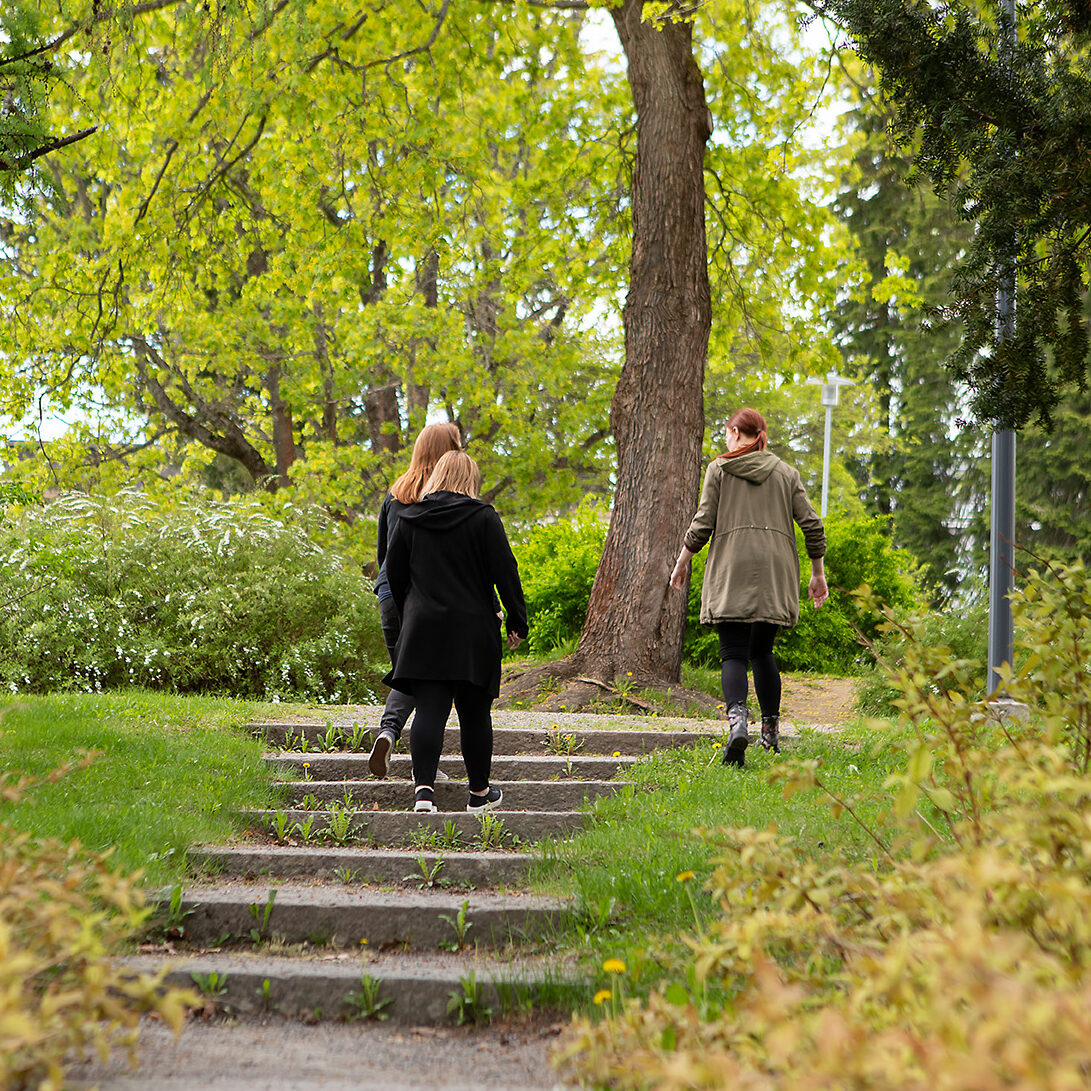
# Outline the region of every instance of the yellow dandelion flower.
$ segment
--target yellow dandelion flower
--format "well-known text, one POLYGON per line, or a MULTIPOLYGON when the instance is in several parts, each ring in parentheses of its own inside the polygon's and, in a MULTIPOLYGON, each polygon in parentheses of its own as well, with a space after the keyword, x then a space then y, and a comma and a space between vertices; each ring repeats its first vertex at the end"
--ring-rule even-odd
POLYGON ((619 751, 614 751, 612 755, 614 757, 619 757, 621 756, 621 752, 619 751))
POLYGON ((714 742, 712 745, 714 750, 718 750, 718 749, 722 748, 722 743, 718 742, 714 742))
POLYGON ((694 872, 691 870, 685 870, 676 875, 676 881, 684 883, 694 878, 694 872))
POLYGON ((632 677, 633 673, 634 672, 629 671, 627 672, 626 673, 627 677, 632 677))
POLYGON ((597 1005, 601 1005, 612 998, 612 992, 608 989, 601 989, 594 996, 594 1003, 597 1005))
POLYGON ((609 958, 603 964, 603 970, 608 973, 620 974, 625 972, 626 968, 625 964, 621 959, 615 958, 609 958))
POLYGON ((361 938, 359 941, 360 945, 366 945, 370 942, 369 941, 365 936, 365 938, 361 938))

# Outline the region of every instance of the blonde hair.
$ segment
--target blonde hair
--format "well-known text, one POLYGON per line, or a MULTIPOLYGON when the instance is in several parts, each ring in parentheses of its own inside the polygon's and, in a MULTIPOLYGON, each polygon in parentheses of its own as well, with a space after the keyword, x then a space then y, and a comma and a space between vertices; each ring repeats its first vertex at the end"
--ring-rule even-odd
POLYGON ((445 453, 438 461, 422 491, 422 495, 444 490, 461 493, 474 498, 478 497, 480 492, 481 478, 480 470, 475 460, 464 451, 445 453))
POLYGON ((439 423, 426 426, 419 435, 414 445, 409 468, 390 486, 390 494, 402 504, 415 504, 425 492, 424 485, 444 453, 461 451, 461 439, 458 425, 451 423, 439 423))

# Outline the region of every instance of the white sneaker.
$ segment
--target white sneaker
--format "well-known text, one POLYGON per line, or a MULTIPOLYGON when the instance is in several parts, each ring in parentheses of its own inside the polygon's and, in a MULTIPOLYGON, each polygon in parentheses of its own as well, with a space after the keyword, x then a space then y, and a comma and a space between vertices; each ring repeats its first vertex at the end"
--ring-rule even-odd
POLYGON ((492 786, 485 795, 470 794, 466 810, 470 812, 480 813, 494 809, 503 801, 503 793, 499 788, 492 786))
POLYGON ((434 801, 434 794, 432 788, 420 787, 415 790, 415 801, 413 811, 419 813, 434 813, 438 811, 434 801), (428 793, 424 796, 422 793, 428 793))

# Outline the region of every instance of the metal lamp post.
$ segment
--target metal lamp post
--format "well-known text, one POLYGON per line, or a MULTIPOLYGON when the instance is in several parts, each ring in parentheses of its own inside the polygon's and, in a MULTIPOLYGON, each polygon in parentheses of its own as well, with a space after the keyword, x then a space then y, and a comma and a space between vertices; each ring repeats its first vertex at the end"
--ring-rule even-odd
POLYGON ((829 477, 831 450, 832 410, 839 402, 839 391, 842 386, 854 385, 853 381, 838 375, 833 370, 826 373, 825 379, 810 378, 805 381, 811 385, 821 385, 821 403, 825 408, 825 421, 821 501, 820 516, 825 519, 828 509, 829 477))

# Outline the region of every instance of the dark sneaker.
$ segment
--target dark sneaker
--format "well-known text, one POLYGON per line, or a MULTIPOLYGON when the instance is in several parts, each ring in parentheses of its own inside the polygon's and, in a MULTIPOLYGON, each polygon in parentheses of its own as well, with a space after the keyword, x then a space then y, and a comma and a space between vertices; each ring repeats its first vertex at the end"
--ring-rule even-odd
POLYGON ((427 787, 417 787, 415 793, 414 812, 425 813, 436 813, 438 809, 434 802, 434 789, 427 787))
POLYGON ((470 794, 466 811, 471 812, 482 812, 494 809, 502 802, 503 794, 498 787, 490 787, 487 793, 483 795, 470 794))
POLYGON ((380 731, 374 742, 368 761, 369 770, 376 778, 386 778, 389 770, 389 759, 396 740, 393 732, 387 728, 380 731))

